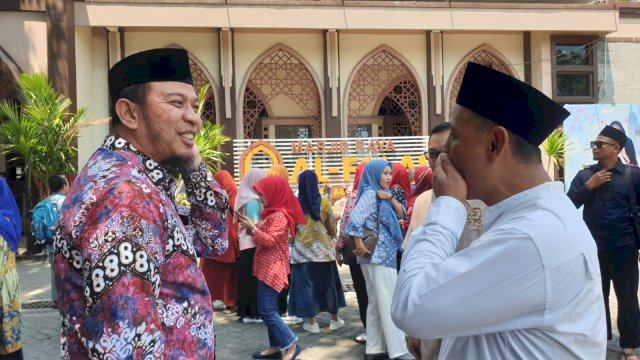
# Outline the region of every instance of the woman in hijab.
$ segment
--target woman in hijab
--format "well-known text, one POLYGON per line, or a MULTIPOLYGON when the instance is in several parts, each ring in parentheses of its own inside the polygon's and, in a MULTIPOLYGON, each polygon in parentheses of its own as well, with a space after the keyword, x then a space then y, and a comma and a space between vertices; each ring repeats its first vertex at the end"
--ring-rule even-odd
MULTIPOLYGON (((638 162, 636 156, 634 144, 631 138, 627 136, 627 140, 619 155, 623 164, 628 164, 638 166, 638 162)), ((612 121, 609 125, 621 131, 626 134, 626 132, 621 122, 617 121, 612 121)))
POLYGON ((0 177, 0 296, 0 358, 14 360, 23 359, 21 336, 22 321, 21 316, 20 291, 15 261, 19 241, 21 237, 21 225, 19 212, 14 197, 5 180, 0 177))
MULTIPOLYGON (((336 246, 336 254, 337 260, 340 265, 344 264, 348 265, 356 294, 358 305, 360 318, 364 328, 366 328, 366 315, 368 303, 368 299, 366 289, 366 285, 362 271, 351 248, 345 248, 345 227, 349 220, 351 212, 354 206, 361 176, 366 164, 364 161, 357 166, 355 173, 351 192, 347 196, 340 224, 339 237, 336 246)), ((366 334, 361 334, 354 339, 358 344, 366 344, 366 334)))
MULTIPOLYGON (((239 248, 238 269, 239 273, 238 294, 238 315, 243 323, 261 322, 258 314, 257 305, 257 280, 253 274, 254 258, 256 250, 256 246, 251 234, 247 233, 246 228, 242 227, 238 230, 239 248)), ((235 202, 234 211, 248 217, 255 223, 259 222, 262 208, 259 198, 253 187, 257 182, 266 176, 266 171, 259 169, 251 169, 243 178, 240 184, 235 202)))
MULTIPOLYGON (((303 321, 301 319, 291 315, 287 316, 288 304, 289 288, 285 288, 279 295, 278 300, 278 307, 280 315, 284 318, 286 323, 293 324, 297 324, 303 321)), ((278 176, 284 179, 288 184, 289 180, 289 176, 287 168, 283 164, 278 164, 272 166, 267 172, 267 176, 278 176)), ((292 244, 292 239, 290 239, 290 247, 292 244)))
POLYGON ((305 170, 298 176, 298 200, 305 216, 306 225, 297 225, 295 238, 291 254, 291 284, 289 306, 289 313, 299 317, 307 319, 303 325, 303 329, 314 334, 319 332, 319 325, 316 319, 316 315, 321 312, 329 312, 331 316, 329 330, 336 330, 344 326, 344 321, 338 317, 338 309, 346 306, 343 290, 335 260, 334 245, 334 239, 336 235, 336 222, 330 201, 319 193, 317 174, 313 171, 305 170))
POLYGON ((222 255, 209 259, 203 257, 199 263, 205 277, 215 307, 232 307, 237 305, 238 289, 238 273, 237 260, 239 255, 238 232, 238 225, 234 220, 232 212, 235 207, 237 192, 237 188, 234 180, 230 173, 225 170, 220 170, 213 177, 226 192, 228 196, 230 207, 227 213, 228 243, 229 242, 227 251, 222 255))
POLYGON ((254 187, 255 191, 260 195, 260 200, 264 207, 261 213, 261 221, 257 224, 247 216, 239 215, 238 219, 252 236, 257 246, 254 264, 254 274, 258 280, 258 311, 267 328, 270 346, 266 351, 252 353, 253 359, 279 359, 284 355, 283 359, 292 360, 296 358, 301 350, 297 343, 298 339, 280 317, 277 306, 278 294, 281 290, 288 286, 288 275, 290 271, 288 241, 290 235, 295 238, 297 224, 304 224, 306 220, 302 210, 288 183, 280 177, 274 176, 267 176, 259 181, 254 187))
POLYGON ((284 165, 280 164, 276 164, 278 165, 273 165, 267 172, 267 176, 278 176, 282 178, 288 183, 289 181, 289 176, 287 168, 284 165))
POLYGON ((406 345, 404 333, 397 328, 392 321, 390 313, 391 301, 397 278, 396 266, 397 262, 396 255, 401 248, 403 237, 402 230, 398 221, 398 215, 405 215, 402 206, 391 194, 389 188, 391 181, 393 164, 385 160, 371 160, 366 164, 358 186, 356 198, 356 204, 351 213, 349 221, 346 226, 345 233, 355 239, 356 247, 355 251, 365 279, 369 302, 367 310, 366 345, 365 355, 367 359, 386 356, 392 359, 414 359, 409 353, 406 345), (362 241, 364 234, 365 228, 377 232, 378 236, 378 242, 372 252, 365 248, 362 241), (399 214, 395 209, 399 207, 403 211, 399 214))
POLYGON ((413 211, 413 207, 418 196, 427 191, 431 189, 432 185, 431 184, 433 173, 430 167, 426 166, 415 167, 414 176, 415 181, 416 185, 416 188, 414 192, 407 202, 407 223, 410 223, 411 217, 413 211))

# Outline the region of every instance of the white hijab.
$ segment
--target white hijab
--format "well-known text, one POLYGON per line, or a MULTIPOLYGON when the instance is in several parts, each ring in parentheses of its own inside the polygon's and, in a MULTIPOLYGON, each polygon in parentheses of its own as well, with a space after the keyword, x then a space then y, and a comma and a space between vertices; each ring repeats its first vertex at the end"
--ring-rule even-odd
POLYGON ((266 171, 262 169, 252 168, 243 178, 239 186, 235 206, 235 211, 240 211, 240 209, 250 201, 259 199, 259 195, 255 191, 253 187, 258 181, 267 176, 266 171))

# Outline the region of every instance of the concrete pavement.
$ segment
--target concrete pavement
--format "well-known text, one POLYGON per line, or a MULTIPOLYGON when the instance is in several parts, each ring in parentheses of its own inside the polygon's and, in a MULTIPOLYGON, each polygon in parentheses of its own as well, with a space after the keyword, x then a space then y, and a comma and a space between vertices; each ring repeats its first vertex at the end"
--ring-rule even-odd
MULTIPOLYGON (((50 266, 46 260, 22 260, 17 263, 22 292, 23 314, 23 347, 26 360, 51 360, 59 357, 59 343, 60 317, 57 310, 50 307, 50 266)), ((340 316, 345 320, 346 326, 336 331, 330 331, 328 327, 330 319, 328 313, 318 317, 321 329, 319 334, 312 334, 302 330, 302 324, 290 326, 299 338, 299 343, 303 349, 299 359, 304 360, 336 359, 345 360, 364 359, 364 346, 356 344, 352 339, 363 331, 358 315, 355 293, 348 290, 345 294, 348 306, 340 311, 340 316)), ((266 348, 268 344, 266 328, 262 323, 246 324, 237 321, 237 316, 227 311, 215 313, 217 353, 217 359, 250 359, 253 352, 266 348)), ((340 271, 344 287, 349 288, 352 283, 347 268, 343 266, 340 271)), ((606 360, 619 360, 619 354, 609 351, 606 360)), ((612 314, 615 336, 618 330, 615 326, 615 314, 612 314)), ((611 308, 616 309, 615 299, 612 295, 611 308)))

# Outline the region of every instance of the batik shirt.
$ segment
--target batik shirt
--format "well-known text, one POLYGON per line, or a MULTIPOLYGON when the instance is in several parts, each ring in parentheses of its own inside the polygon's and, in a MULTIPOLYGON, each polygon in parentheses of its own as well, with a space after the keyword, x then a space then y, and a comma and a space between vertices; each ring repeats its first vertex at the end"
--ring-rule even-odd
POLYGON ((191 203, 191 226, 184 226, 179 218, 174 201, 176 179, 157 163, 138 151, 124 139, 110 135, 90 159, 71 187, 64 203, 55 241, 55 280, 60 296, 59 310, 62 316, 61 347, 62 359, 214 359, 214 341, 213 314, 210 295, 203 275, 197 265, 196 258, 222 254, 227 248, 226 211, 229 205, 226 194, 208 174, 204 163, 184 178, 188 198, 191 203))

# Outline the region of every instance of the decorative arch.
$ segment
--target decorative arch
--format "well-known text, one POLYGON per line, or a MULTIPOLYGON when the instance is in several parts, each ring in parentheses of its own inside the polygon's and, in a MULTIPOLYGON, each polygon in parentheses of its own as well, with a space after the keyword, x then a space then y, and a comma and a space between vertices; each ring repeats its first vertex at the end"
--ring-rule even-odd
POLYGON ((21 70, 9 55, 0 46, 0 99, 6 99, 15 101, 19 101, 18 78, 22 72, 21 70))
POLYGON ((214 123, 218 122, 217 109, 217 88, 206 72, 205 68, 201 66, 198 60, 189 53, 189 63, 195 90, 197 95, 200 92, 201 88, 207 84, 210 85, 205 98, 201 116, 204 121, 210 121, 214 123))
POLYGON ((422 135, 423 119, 423 98, 421 88, 416 71, 402 55, 387 46, 381 46, 368 54, 356 65, 347 83, 347 91, 345 104, 347 116, 347 128, 348 136, 354 136, 356 130, 358 117, 374 115, 365 112, 374 104, 373 111, 375 114, 387 96, 395 101, 402 109, 408 120, 413 135, 422 135))
POLYGON ((256 109, 250 109, 245 106, 253 101, 262 102, 269 113, 274 114, 269 109, 269 102, 279 95, 285 95, 297 103, 308 119, 312 121, 312 137, 322 137, 324 128, 322 121, 324 117, 324 100, 319 79, 308 62, 299 53, 283 44, 277 44, 258 57, 249 68, 242 83, 240 97, 243 105, 240 111, 243 123, 243 137, 248 138, 255 136, 255 126, 257 118, 256 109))
POLYGON ((507 74, 514 77, 518 77, 515 70, 508 60, 498 51, 492 47, 486 44, 478 47, 470 52, 458 63, 448 84, 447 99, 448 108, 447 119, 449 117, 456 104, 455 102, 457 97, 467 64, 470 61, 489 67, 507 74))
POLYGON ((175 44, 171 44, 166 48, 176 48, 183 49, 188 51, 190 69, 192 74, 193 84, 197 95, 204 85, 209 84, 209 89, 205 98, 202 114, 201 118, 205 121, 210 121, 214 123, 218 123, 218 116, 217 112, 218 106, 218 88, 216 83, 211 75, 201 61, 194 55, 186 49, 179 45, 175 44))

